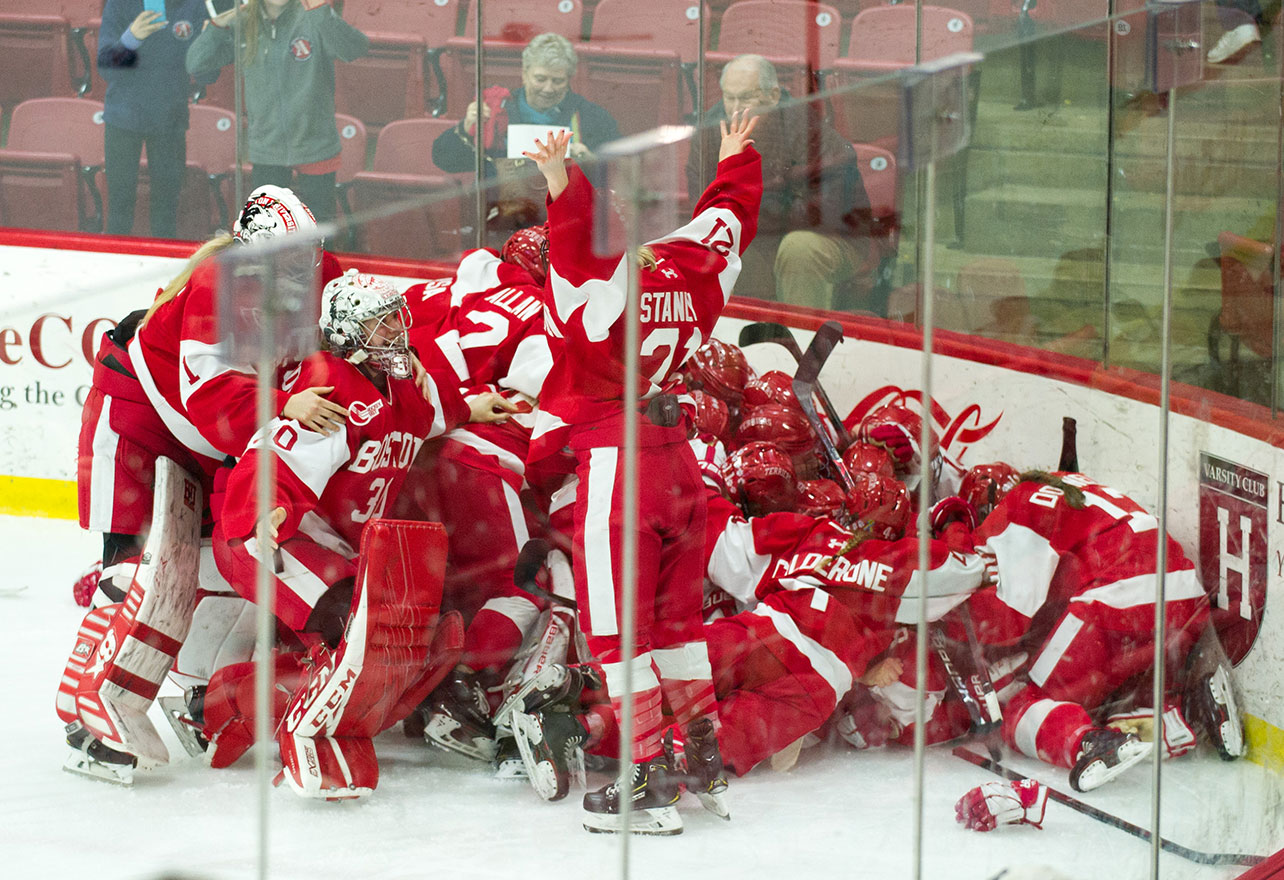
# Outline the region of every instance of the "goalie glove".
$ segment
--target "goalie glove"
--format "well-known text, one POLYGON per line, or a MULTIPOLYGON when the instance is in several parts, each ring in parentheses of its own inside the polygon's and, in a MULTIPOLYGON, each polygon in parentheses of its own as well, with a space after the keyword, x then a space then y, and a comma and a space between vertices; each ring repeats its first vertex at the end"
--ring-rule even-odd
POLYGON ((993 830, 1000 825, 1017 824, 1028 824, 1041 829, 1045 811, 1048 792, 1046 786, 1032 779, 1023 779, 1018 781, 1004 782, 988 782, 970 790, 956 803, 956 819, 968 829, 984 832, 993 830))

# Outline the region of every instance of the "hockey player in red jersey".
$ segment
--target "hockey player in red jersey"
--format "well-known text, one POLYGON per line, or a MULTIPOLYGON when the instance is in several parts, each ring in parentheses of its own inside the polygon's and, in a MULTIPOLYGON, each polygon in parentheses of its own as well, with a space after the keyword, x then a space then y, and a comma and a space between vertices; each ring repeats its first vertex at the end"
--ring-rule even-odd
MULTIPOLYGON (((1019 752, 1071 770, 1070 783, 1081 792, 1108 782, 1149 754, 1152 745, 1106 725, 1095 713, 1119 690, 1148 681, 1156 659, 1154 627, 1159 528, 1156 519, 1126 495, 1080 474, 1028 474, 999 500, 974 534, 978 550, 986 557, 995 585, 977 594, 970 603, 981 642, 993 645, 1014 645, 1029 649, 1028 684, 1007 702, 1002 729, 1005 742, 1019 752)), ((1182 547, 1170 535, 1166 540, 1165 611, 1167 636, 1158 659, 1166 664, 1167 681, 1179 687, 1185 662, 1208 619, 1208 597, 1182 547)), ((1228 723, 1234 704, 1224 675, 1217 681, 1202 675, 1191 684, 1199 708, 1221 713, 1204 727, 1221 749, 1227 741, 1237 755, 1241 747, 1237 718, 1228 723)))
MULTIPOLYGON (((664 394, 690 356, 710 336, 740 271, 740 254, 753 237, 761 194, 761 158, 750 146, 754 120, 736 116, 724 130, 717 178, 698 200, 691 223, 640 248, 640 399, 649 409, 638 425, 638 471, 645 475, 638 505, 636 654, 632 666, 634 796, 630 827, 621 826, 620 795, 615 782, 584 797, 584 826, 591 831, 681 832, 677 780, 661 759, 661 702, 666 700, 685 736, 687 785, 711 809, 726 814, 719 797, 726 783, 717 746, 717 712, 700 618, 702 599, 700 553, 705 514, 704 489, 674 398, 664 394)), ((603 662, 607 689, 617 715, 625 692, 619 614, 623 506, 622 489, 627 274, 630 264, 620 253, 601 259, 594 254, 594 189, 578 166, 565 164, 568 136, 551 134, 531 155, 549 183, 549 271, 547 325, 554 356, 532 442, 532 459, 570 446, 577 460, 578 489, 574 504, 573 569, 579 620, 591 653, 603 662)), ((541 714, 514 716, 515 731, 525 759, 546 740, 541 714)))

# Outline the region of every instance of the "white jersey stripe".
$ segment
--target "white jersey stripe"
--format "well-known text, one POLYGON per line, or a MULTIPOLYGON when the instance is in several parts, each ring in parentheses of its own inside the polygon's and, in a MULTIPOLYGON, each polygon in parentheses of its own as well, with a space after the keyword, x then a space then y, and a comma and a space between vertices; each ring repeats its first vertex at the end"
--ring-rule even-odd
MULTIPOLYGON (((1090 589, 1077 596, 1071 598, 1070 602, 1098 602, 1111 607, 1120 609, 1154 604, 1156 596, 1156 576, 1152 572, 1090 589)), ((1165 579, 1165 597, 1168 602, 1199 598, 1204 592, 1193 568, 1180 571, 1169 572, 1165 579)))
POLYGON ((112 397, 104 394, 102 407, 93 433, 90 481, 90 506, 87 527, 90 531, 112 532, 112 516, 115 506, 116 458, 120 436, 110 427, 112 397))
POLYGON ((204 438, 190 421, 171 406, 158 389, 141 349, 140 337, 136 334, 128 346, 128 351, 139 382, 148 398, 166 426, 178 441, 196 453, 219 460, 225 457, 204 438))
POLYGON ((675 648, 652 649, 651 654, 662 677, 668 680, 688 681, 697 680, 707 680, 713 678, 706 642, 688 642, 675 648))
POLYGON ((1084 621, 1072 615, 1067 615, 1048 639, 1043 649, 1031 667, 1029 678, 1035 684, 1042 688, 1055 667, 1083 626, 1084 621))
POLYGON ((524 461, 516 455, 492 442, 481 437, 464 427, 451 430, 446 436, 447 439, 468 447, 487 457, 493 458, 506 469, 520 476, 524 475, 525 469, 524 461))
POLYGON ((1014 741, 1017 748, 1022 754, 1035 758, 1040 758, 1037 743, 1037 732, 1052 711, 1063 703, 1049 699, 1043 699, 1035 702, 1029 706, 1018 721, 1014 733, 1014 741))
POLYGON ((615 607, 614 568, 612 562, 610 522, 619 451, 616 447, 599 447, 590 450, 584 533, 584 548, 591 635, 619 635, 619 628, 615 607))
MULTIPOLYGON (((281 556, 283 571, 276 574, 276 578, 309 606, 313 607, 319 599, 327 590, 329 585, 310 570, 284 547, 281 547, 281 556)), ((252 537, 244 542, 245 549, 255 560, 264 561, 259 555, 256 537, 252 537)), ((273 564, 269 558, 266 564, 273 564)))
POLYGON ((850 689, 853 682, 851 671, 832 651, 804 634, 799 630, 796 623, 789 615, 765 604, 760 604, 748 613, 770 620, 779 634, 798 649, 809 661, 816 672, 828 683, 835 693, 835 699, 840 700, 850 689))

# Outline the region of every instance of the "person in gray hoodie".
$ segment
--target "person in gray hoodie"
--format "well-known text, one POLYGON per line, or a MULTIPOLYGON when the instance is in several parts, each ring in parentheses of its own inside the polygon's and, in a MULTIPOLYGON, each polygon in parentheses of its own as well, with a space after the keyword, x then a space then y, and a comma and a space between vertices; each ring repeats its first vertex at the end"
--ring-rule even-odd
POLYGON ((319 223, 332 221, 336 213, 335 185, 341 145, 334 118, 334 60, 351 61, 367 53, 370 40, 321 0, 248 0, 246 4, 215 17, 191 45, 186 60, 187 71, 196 77, 206 76, 235 61, 233 18, 240 14, 240 51, 245 87, 245 111, 248 118, 248 158, 252 165, 250 189, 268 184, 292 188, 312 210, 319 223))

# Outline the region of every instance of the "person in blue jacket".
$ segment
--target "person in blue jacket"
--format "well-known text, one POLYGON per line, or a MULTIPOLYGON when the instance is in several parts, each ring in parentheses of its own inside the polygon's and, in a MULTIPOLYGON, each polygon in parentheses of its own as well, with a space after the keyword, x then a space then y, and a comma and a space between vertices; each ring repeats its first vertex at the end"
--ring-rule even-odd
POLYGON ((107 189, 107 233, 127 236, 133 230, 140 162, 145 147, 150 186, 149 207, 150 235, 162 238, 177 237, 177 210, 185 172, 188 105, 193 86, 184 66, 188 47, 209 16, 202 0, 166 0, 164 14, 144 10, 143 0, 105 0, 97 59, 98 70, 107 84, 104 102, 105 173, 107 189))

